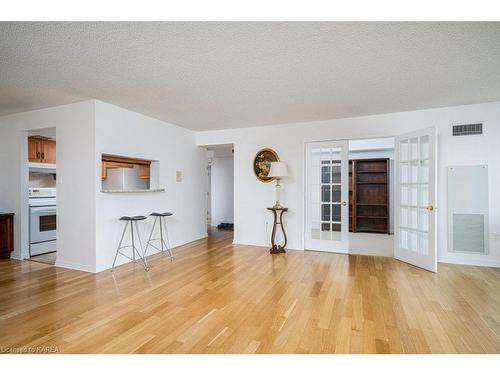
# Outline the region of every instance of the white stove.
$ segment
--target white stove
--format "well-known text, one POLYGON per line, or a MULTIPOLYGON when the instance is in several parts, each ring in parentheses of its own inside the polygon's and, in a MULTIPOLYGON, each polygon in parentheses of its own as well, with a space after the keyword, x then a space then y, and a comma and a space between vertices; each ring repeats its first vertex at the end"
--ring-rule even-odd
POLYGON ((29 188, 30 225, 30 255, 32 256, 46 253, 56 251, 56 228, 57 224, 56 215, 56 188, 29 188))
POLYGON ((52 205, 56 205, 56 188, 29 188, 29 205, 31 206, 52 205))

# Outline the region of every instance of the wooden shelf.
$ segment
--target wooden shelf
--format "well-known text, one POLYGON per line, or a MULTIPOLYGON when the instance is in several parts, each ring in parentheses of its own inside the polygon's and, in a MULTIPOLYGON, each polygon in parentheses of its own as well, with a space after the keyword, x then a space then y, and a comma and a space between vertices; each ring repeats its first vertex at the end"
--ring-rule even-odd
POLYGON ((381 159, 373 159, 351 160, 350 165, 351 175, 349 176, 350 196, 350 215, 352 215, 350 226, 351 231, 356 232, 389 233, 389 159, 385 158, 381 159))
POLYGON ((378 233, 389 233, 385 230, 376 229, 371 227, 359 227, 358 225, 357 230, 357 232, 361 232, 378 233))

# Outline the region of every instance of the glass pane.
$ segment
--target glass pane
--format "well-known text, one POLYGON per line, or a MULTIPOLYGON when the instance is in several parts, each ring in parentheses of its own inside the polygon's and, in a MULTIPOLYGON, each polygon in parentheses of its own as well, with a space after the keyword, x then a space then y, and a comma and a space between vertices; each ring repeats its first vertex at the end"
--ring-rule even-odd
POLYGON ((410 186, 409 187, 410 192, 409 196, 410 200, 410 205, 415 206, 417 206, 418 200, 418 188, 416 185, 412 185, 410 186))
POLYGON ((324 221, 331 221, 330 206, 330 204, 322 204, 321 207, 321 220, 324 221))
POLYGON ((410 182, 409 181, 409 166, 407 163, 403 163, 402 165, 401 163, 401 182, 404 183, 410 182))
POLYGON ((324 202, 331 202, 331 185, 322 185, 321 188, 321 201, 324 202))
POLYGON ((416 137, 410 139, 410 158, 413 162, 414 161, 418 160, 418 137, 416 137))
POLYGON ((400 142, 400 160, 403 161, 407 161, 409 158, 409 151, 408 140, 404 140, 400 142))
POLYGON ((427 207, 429 204, 429 196, 428 185, 426 184, 422 184, 420 187, 420 207, 427 207))
POLYGON ((416 162, 412 162, 410 168, 411 168, 410 173, 410 182, 415 183, 419 182, 418 179, 419 178, 418 173, 418 163, 416 162))
POLYGON ((331 163, 331 148, 322 148, 321 151, 321 165, 325 165, 329 166, 331 163))
POLYGON ((409 225, 409 220, 408 222, 409 215, 409 211, 407 207, 401 207, 400 214, 400 225, 403 227, 408 227, 409 225))
POLYGON ((418 239, 417 232, 415 231, 409 231, 409 246, 410 244, 409 250, 413 251, 414 252, 418 252, 418 239))
POLYGON ((417 229, 418 229, 418 212, 416 208, 410 208, 410 228, 417 229))
POLYGON ((404 229, 401 229, 400 232, 400 247, 404 249, 408 249, 409 247, 408 241, 409 241, 408 231, 404 229))
POLYGON ((400 201, 401 205, 409 205, 409 196, 408 198, 409 192, 409 188, 407 185, 403 185, 401 186, 401 190, 400 201))
POLYGON ((337 222, 341 222, 341 205, 337 204, 333 204, 331 210, 331 221, 337 222))
POLYGON ((429 136, 425 135, 427 136, 421 136, 420 139, 420 159, 425 159, 429 158, 429 136))
POLYGON ((429 161, 427 160, 423 160, 421 161, 420 176, 420 181, 418 182, 427 183, 429 182, 429 161))
POLYGON ((427 210, 425 209, 419 209, 419 230, 424 231, 428 231, 429 229, 429 214, 427 210))
POLYGON ((419 235, 419 252, 424 255, 427 255, 428 253, 428 234, 426 233, 420 232, 419 235))
POLYGON ((323 165, 321 168, 321 182, 324 183, 330 183, 331 171, 331 167, 328 165, 323 165))
POLYGON ((341 201, 341 186, 337 185, 333 186, 332 187, 333 190, 332 195, 332 202, 335 203, 340 203, 341 201))
POLYGON ((332 183, 341 183, 341 169, 340 165, 333 165, 332 168, 332 183))
POLYGON ((330 230, 331 228, 330 223, 321 223, 321 239, 324 240, 331 240, 331 235, 330 230))
POLYGON ((39 231, 42 232, 48 231, 52 231, 56 230, 56 215, 44 215, 39 217, 39 231))
POLYGON ((331 157, 332 163, 340 164, 341 162, 341 149, 339 148, 332 148, 331 150, 332 152, 331 157))

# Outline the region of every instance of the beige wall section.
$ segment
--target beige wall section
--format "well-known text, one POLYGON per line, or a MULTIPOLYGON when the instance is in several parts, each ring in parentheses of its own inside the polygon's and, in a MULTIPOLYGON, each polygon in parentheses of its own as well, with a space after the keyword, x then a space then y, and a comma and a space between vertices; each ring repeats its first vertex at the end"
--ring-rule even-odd
POLYGON ((274 189, 272 185, 260 183, 254 176, 252 170, 252 159, 259 148, 269 147, 275 149, 282 160, 288 163, 290 176, 282 181, 284 188, 283 203, 291 209, 286 218, 286 224, 289 237, 289 247, 293 249, 303 249, 303 168, 304 142, 318 140, 364 138, 393 136, 415 130, 435 126, 439 135, 438 146, 438 252, 439 260, 449 262, 500 266, 500 195, 495 193, 500 185, 500 149, 497 144, 500 137, 500 102, 405 112, 325 121, 267 126, 251 128, 197 132, 197 143, 201 146, 234 143, 235 183, 234 189, 235 243, 267 246, 266 224, 269 232, 271 218, 265 209, 273 200, 274 189), (477 165, 490 164, 489 173, 490 231, 490 255, 461 254, 448 252, 447 246, 446 193, 446 167, 453 165, 477 165), (479 136, 451 137, 451 126, 455 124, 478 123, 484 123, 484 134, 479 136))
POLYGON ((2 178, 0 189, 0 210, 15 212, 15 250, 12 257, 19 258, 28 257, 29 234, 28 187, 27 130, 55 127, 57 142, 57 188, 58 244, 57 264, 61 266, 88 271, 95 272, 95 192, 94 188, 95 166, 95 147, 94 114, 95 102, 91 100, 77 103, 0 117, 0 174, 2 178))

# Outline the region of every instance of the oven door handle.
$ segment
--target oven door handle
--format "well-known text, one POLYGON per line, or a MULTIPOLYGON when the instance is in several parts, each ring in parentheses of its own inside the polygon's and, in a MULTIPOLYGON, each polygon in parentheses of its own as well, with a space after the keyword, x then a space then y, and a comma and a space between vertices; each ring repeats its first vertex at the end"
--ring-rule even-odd
POLYGON ((32 213, 39 215, 48 214, 56 214, 56 210, 50 209, 32 209, 32 213))

